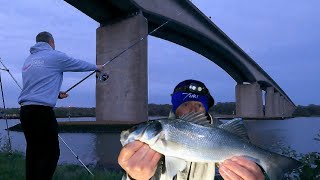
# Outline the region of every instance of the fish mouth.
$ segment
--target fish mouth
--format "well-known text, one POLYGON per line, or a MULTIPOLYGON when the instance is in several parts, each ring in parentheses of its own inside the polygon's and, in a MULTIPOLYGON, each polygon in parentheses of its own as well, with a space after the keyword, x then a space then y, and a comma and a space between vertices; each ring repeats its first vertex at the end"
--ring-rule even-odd
POLYGON ((124 130, 126 131, 122 131, 120 135, 120 141, 122 145, 123 146, 128 143, 127 140, 128 140, 129 132, 128 130, 124 130))
POLYGON ((136 140, 138 140, 146 143, 150 145, 154 144, 157 140, 159 136, 160 136, 163 129, 161 123, 157 121, 149 121, 136 125, 131 128, 127 130, 122 131, 120 135, 120 141, 123 146, 127 144, 136 140))
POLYGON ((122 131, 120 135, 120 141, 123 146, 127 144, 136 140, 139 140, 142 135, 147 127, 148 127, 149 121, 145 122, 135 125, 129 129, 127 130, 122 131))

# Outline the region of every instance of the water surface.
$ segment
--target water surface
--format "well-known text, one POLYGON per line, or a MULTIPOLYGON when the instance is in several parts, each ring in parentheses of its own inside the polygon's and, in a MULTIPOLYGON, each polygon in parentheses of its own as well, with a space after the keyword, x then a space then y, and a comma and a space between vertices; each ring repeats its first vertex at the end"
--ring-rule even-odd
MULTIPOLYGON (((313 117, 307 118, 303 117, 301 118, 295 118, 284 120, 254 120, 246 121, 245 124, 247 128, 250 139, 254 144, 273 151, 279 151, 279 149, 290 146, 291 148, 299 153, 320 152, 320 141, 313 140, 320 132, 320 117, 313 117)), ((112 162, 116 162, 117 156, 121 147, 119 140, 119 133, 101 133, 97 134, 93 133, 60 133, 60 135, 70 147, 79 157, 85 164, 90 164, 95 165, 100 162, 107 166, 112 166, 112 162)), ((23 133, 10 131, 10 137, 13 149, 25 153, 25 147, 26 145, 23 133)), ((78 161, 64 144, 60 140, 61 157, 60 155, 59 164, 67 163, 78 164, 78 161)), ((0 120, 0 144, 2 147, 7 140, 8 139, 5 120, 0 120)), ((95 121, 95 118, 58 118, 58 121, 95 121)), ((13 120, 8 120, 9 127, 19 123, 19 120, 15 119, 13 120)))

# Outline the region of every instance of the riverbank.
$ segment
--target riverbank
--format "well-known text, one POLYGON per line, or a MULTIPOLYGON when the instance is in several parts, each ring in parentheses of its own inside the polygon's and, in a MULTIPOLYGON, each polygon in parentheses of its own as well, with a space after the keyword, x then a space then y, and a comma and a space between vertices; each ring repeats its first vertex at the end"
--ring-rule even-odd
MULTIPOLYGON (((99 180, 106 180, 104 179, 113 180, 117 180, 121 179, 123 172, 111 171, 100 169, 89 167, 90 171, 94 174, 94 177, 86 171, 84 167, 77 165, 58 165, 52 180, 88 180, 92 179, 99 180)), ((10 153, 4 152, 0 152, 0 180, 12 180, 10 179, 18 180, 25 180, 25 158, 22 154, 18 152, 10 153)))
MULTIPOLYGON (((74 121, 72 122, 58 122, 59 128, 59 133, 119 133, 124 130, 131 128, 134 124, 105 124, 104 122, 90 121, 74 121)), ((9 130, 12 131, 22 132, 22 127, 20 123, 17 124, 11 127, 9 127, 9 130)))
MULTIPOLYGON (((77 117, 96 117, 95 111, 95 107, 90 107, 92 108, 86 107, 55 107, 54 109, 56 117, 60 118, 77 117)), ((215 117, 221 114, 222 118, 227 118, 235 116, 236 112, 236 102, 217 102, 211 109, 210 107, 209 113, 215 117)), ((316 105, 310 104, 312 105, 305 106, 297 105, 296 109, 292 115, 294 117, 320 117, 320 105, 316 105)), ((168 115, 172 108, 172 106, 168 104, 148 104, 148 115, 151 116, 168 116, 168 115)), ((8 108, 6 109, 0 108, 0 117, 4 117, 5 114, 8 119, 19 119, 19 112, 20 108, 8 108)), ((281 118, 275 118, 280 120, 281 118)))

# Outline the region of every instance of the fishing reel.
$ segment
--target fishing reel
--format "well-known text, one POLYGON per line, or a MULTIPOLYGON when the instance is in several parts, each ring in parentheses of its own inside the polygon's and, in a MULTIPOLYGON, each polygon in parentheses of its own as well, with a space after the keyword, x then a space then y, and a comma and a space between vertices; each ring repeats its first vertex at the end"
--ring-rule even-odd
POLYGON ((100 74, 96 75, 96 77, 99 81, 104 82, 109 79, 109 75, 106 73, 98 73, 100 74))

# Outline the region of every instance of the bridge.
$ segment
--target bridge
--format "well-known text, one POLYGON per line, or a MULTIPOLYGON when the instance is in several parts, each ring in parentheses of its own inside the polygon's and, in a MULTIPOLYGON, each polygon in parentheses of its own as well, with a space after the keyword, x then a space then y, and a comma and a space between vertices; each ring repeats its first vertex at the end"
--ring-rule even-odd
POLYGON ((291 117, 296 105, 272 78, 250 57, 221 30, 191 2, 187 0, 93 0, 64 0, 101 24, 97 31, 97 63, 102 64, 111 59, 136 42, 142 40, 120 56, 116 63, 111 63, 106 68, 106 72, 114 75, 112 79, 108 80, 109 85, 97 82, 96 87, 97 98, 96 113, 97 121, 104 121, 108 123, 122 123, 139 122, 147 120, 148 88, 147 59, 147 38, 141 39, 157 28, 155 32, 150 35, 170 41, 200 54, 207 58, 219 66, 237 82, 235 89, 236 99, 236 116, 247 118, 276 118, 291 117))

